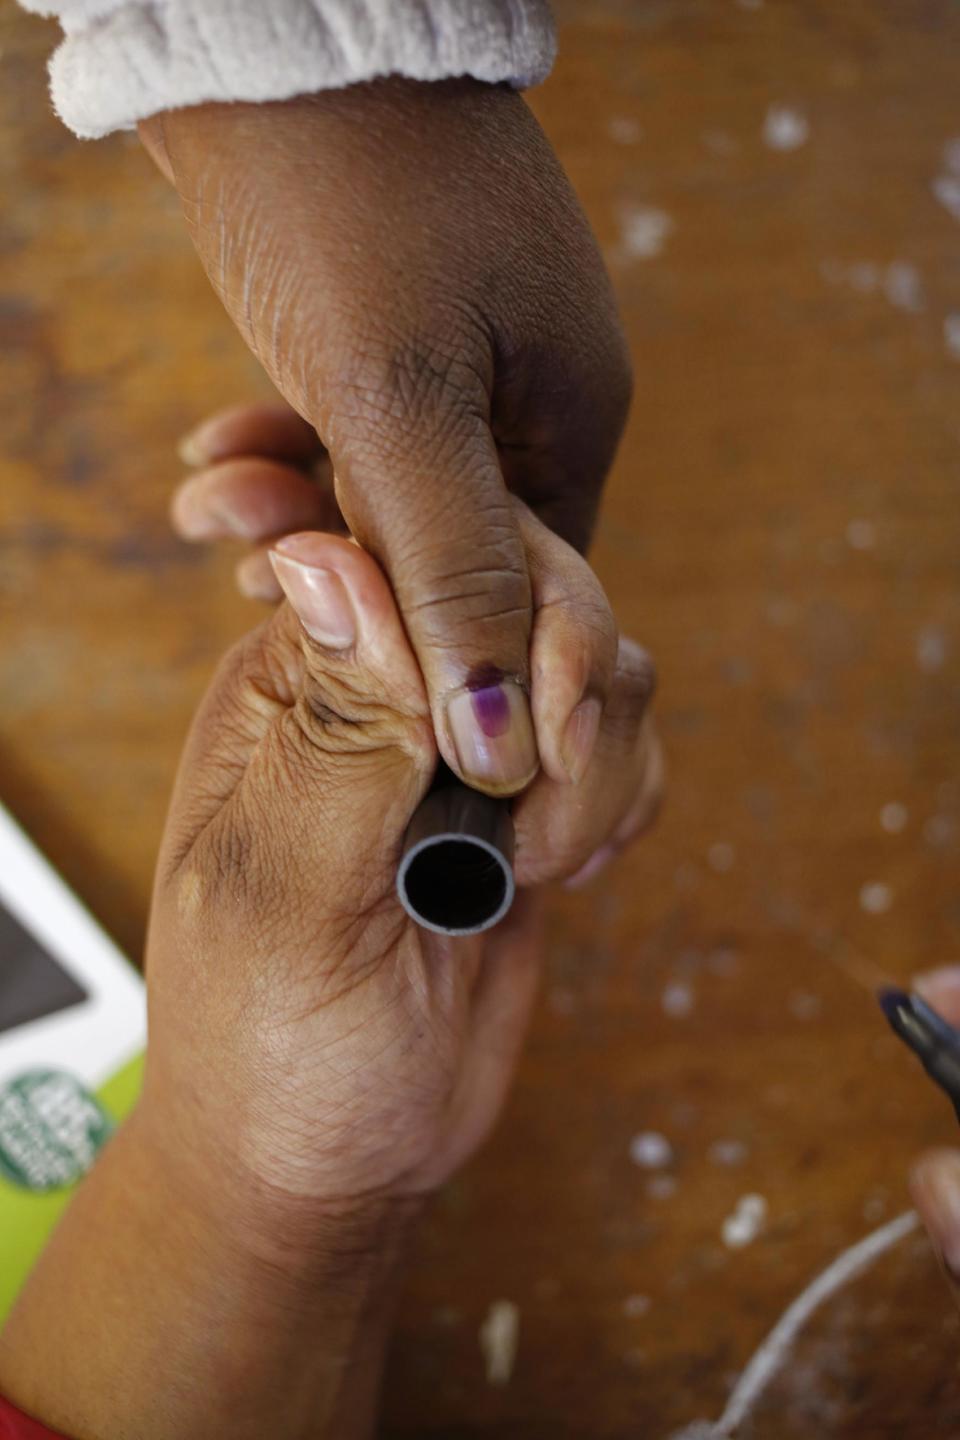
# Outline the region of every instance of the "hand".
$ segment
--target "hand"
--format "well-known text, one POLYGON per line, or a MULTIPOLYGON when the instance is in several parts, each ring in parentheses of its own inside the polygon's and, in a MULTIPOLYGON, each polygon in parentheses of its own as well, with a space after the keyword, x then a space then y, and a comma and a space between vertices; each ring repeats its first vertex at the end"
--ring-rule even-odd
MULTIPOLYGON (((582 694, 538 698, 539 675, 530 662, 533 613, 523 537, 505 486, 522 498, 549 527, 581 550, 588 540, 601 487, 621 432, 629 399, 629 366, 610 288, 591 232, 556 158, 523 100, 513 91, 468 80, 430 83, 391 79, 277 104, 203 106, 171 112, 141 125, 142 140, 181 194, 193 240, 227 311, 286 399, 324 439, 335 472, 337 498, 350 531, 381 563, 391 583, 427 687, 439 749, 450 766, 480 790, 508 794, 525 788, 541 760, 557 779, 564 734, 582 694), (493 675, 511 696, 509 744, 493 763, 464 694, 493 675)), ((203 429, 192 438, 195 457, 213 459, 203 429)))
MULTIPOLYGON (((386 581, 370 557, 343 538, 306 532, 279 540, 272 551, 277 576, 304 627, 304 645, 288 606, 232 654, 195 724, 161 857, 148 962, 152 983, 151 1061, 147 1087, 169 1111, 172 1096, 221 1095, 229 1164, 253 1169, 255 1182, 327 1204, 419 1195, 444 1181, 487 1133, 499 1107, 529 1011, 536 960, 529 893, 506 925, 477 940, 446 944, 414 928, 394 897, 395 865, 406 823, 428 787, 437 757, 422 679, 386 581), (247 1140, 242 1116, 266 1117, 270 1123, 247 1140), (238 955, 241 971, 223 973, 223 952, 238 955), (249 1032, 253 1055, 237 1044, 249 1032), (276 1127, 277 1096, 285 1121, 276 1127)), ((570 876, 606 845, 625 843, 651 820, 659 797, 659 754, 645 718, 650 665, 638 647, 622 641, 600 732, 579 784, 564 789, 575 798, 562 834, 543 824, 555 783, 542 775, 514 807, 519 886, 570 876)), ((585 563, 527 513, 517 515, 531 570, 560 614, 594 584, 585 563)))
MULTIPOLYGON (((618 645, 615 621, 595 576, 579 558, 515 503, 515 513, 533 586, 534 613, 531 664, 536 680, 533 697, 539 727, 549 738, 544 750, 544 770, 518 812, 527 822, 519 857, 521 884, 565 878, 572 887, 594 876, 613 856, 651 823, 659 806, 663 785, 663 759, 652 721, 647 715, 641 729, 639 758, 629 767, 640 778, 634 790, 623 786, 618 748, 608 753, 600 769, 606 801, 585 812, 578 784, 591 760, 614 677, 618 645), (558 754, 547 721, 551 709, 563 712, 574 706, 558 754)), ((283 596, 270 559, 270 541, 306 525, 346 533, 335 499, 330 460, 311 428, 286 406, 240 406, 211 416, 201 425, 207 466, 180 484, 170 508, 175 529, 186 541, 209 543, 239 538, 250 547, 235 569, 241 593, 270 603, 283 596)), ((635 687, 631 713, 643 712, 653 687, 653 667, 641 650, 626 644, 616 706, 621 706, 630 673, 635 687)))
MULTIPOLYGON (((926 1153, 915 1165, 911 1177, 911 1193, 935 1248, 943 1263, 960 1302, 960 1148, 943 1148, 926 1153)), ((960 1027, 960 966, 947 966, 915 979, 913 987, 949 1024, 960 1027)))
MULTIPOLYGON (((369 1433, 406 1230, 421 1200, 476 1148, 493 1124, 508 1085, 531 1008, 539 964, 537 897, 524 893, 507 921, 485 936, 450 940, 417 930, 395 899, 394 878, 401 837, 434 772, 436 749, 424 683, 386 580, 371 556, 343 537, 303 532, 280 540, 274 550, 278 578, 290 602, 228 655, 197 717, 181 766, 158 865, 147 957, 151 1037, 143 1096, 135 1113, 81 1189, 18 1304, 0 1347, 0 1387, 26 1409, 71 1434, 103 1434, 119 1440, 358 1437, 369 1433)), ((555 851, 534 845, 546 775, 516 805, 520 882, 533 867, 574 867, 618 830, 649 788, 649 748, 641 741, 650 669, 639 649, 623 642, 592 757, 576 786, 580 817, 555 851)), ((535 596, 548 592, 559 615, 591 585, 585 563, 515 502, 535 596)))

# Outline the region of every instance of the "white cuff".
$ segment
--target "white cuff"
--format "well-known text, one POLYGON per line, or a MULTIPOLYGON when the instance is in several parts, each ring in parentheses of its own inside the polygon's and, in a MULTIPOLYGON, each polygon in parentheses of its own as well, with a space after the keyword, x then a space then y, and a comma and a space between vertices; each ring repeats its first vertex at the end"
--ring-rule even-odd
POLYGON ((334 88, 392 73, 426 81, 468 75, 482 81, 525 87, 546 77, 555 55, 556 38, 548 0, 20 0, 25 8, 60 18, 66 37, 50 61, 51 93, 57 113, 79 137, 96 138, 164 110, 209 101, 268 101, 334 88))

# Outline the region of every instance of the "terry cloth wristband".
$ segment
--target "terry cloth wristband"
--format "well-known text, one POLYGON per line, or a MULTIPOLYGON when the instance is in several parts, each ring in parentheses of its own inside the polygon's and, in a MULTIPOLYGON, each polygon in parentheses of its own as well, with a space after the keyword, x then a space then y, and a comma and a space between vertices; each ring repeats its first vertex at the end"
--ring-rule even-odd
POLYGON ((59 116, 79 137, 97 138, 165 110, 207 102, 274 102, 393 74, 425 82, 462 76, 524 88, 546 77, 554 57, 557 40, 548 0, 19 0, 23 8, 58 18, 66 36, 50 61, 51 95, 59 116))

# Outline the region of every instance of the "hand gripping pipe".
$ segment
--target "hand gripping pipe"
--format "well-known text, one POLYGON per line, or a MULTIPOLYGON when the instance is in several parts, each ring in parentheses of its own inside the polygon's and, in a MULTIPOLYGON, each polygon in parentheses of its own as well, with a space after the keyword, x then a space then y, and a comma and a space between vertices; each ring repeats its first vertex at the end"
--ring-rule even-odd
POLYGON ((436 933, 454 936, 475 934, 491 928, 508 913, 514 898, 514 831, 508 802, 482 795, 449 775, 429 793, 415 812, 407 829, 397 876, 397 891, 404 908, 417 924, 436 933))

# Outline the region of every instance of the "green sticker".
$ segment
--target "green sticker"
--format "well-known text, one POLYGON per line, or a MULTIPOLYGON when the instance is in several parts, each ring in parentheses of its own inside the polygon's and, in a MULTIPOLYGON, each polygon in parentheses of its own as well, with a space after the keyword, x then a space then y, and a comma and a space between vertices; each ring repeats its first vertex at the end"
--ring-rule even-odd
POLYGON ((38 1070, 24 1073, 0 1089, 0 1174, 16 1185, 37 1193, 61 1188, 78 1180, 91 1166, 96 1155, 113 1131, 113 1122, 92 1094, 74 1077, 64 1072, 38 1070))

